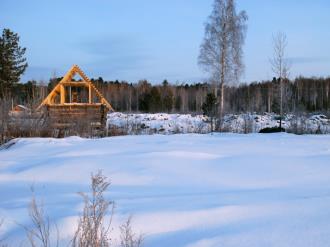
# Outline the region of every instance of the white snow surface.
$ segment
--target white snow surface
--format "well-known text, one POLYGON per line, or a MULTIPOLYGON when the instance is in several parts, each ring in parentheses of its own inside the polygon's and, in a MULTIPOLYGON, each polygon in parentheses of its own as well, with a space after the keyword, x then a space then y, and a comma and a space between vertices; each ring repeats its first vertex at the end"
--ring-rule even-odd
POLYGON ((127 130, 128 134, 145 134, 160 133, 164 134, 181 133, 206 133, 210 132, 210 126, 207 122, 208 118, 202 115, 193 116, 190 114, 169 114, 165 113, 149 114, 128 114, 117 112, 108 114, 107 123, 108 128, 114 127, 123 129, 127 130))
MULTIPOLYGON (((147 114, 128 114, 117 112, 108 114, 107 121, 107 125, 108 129, 114 128, 118 128, 129 134, 152 134, 156 133, 161 134, 192 133, 207 133, 211 132, 211 125, 208 117, 202 115, 180 114, 169 114, 165 113, 147 114)), ((252 113, 246 113, 244 114, 229 114, 224 116, 223 129, 225 131, 236 133, 257 133, 262 129, 266 128, 279 127, 279 116, 273 113, 266 113, 262 114, 252 113)), ((282 123, 284 128, 288 131, 295 132, 297 128, 303 133, 307 133, 311 134, 315 133, 322 134, 330 134, 330 120, 327 116, 320 114, 316 114, 308 116, 295 116, 291 114, 287 114, 282 123)))
POLYGON ((220 246, 233 247, 312 247, 330 247, 330 135, 309 135, 299 136, 281 133, 268 135, 256 134, 245 135, 229 134, 199 135, 195 134, 175 135, 125 136, 100 139, 85 139, 74 137, 63 139, 16 139, 16 144, 7 149, 0 150, 0 218, 5 218, 4 227, 0 233, 11 246, 25 246, 24 232, 19 224, 29 225, 27 207, 31 197, 30 186, 34 185, 35 194, 43 203, 51 219, 57 223, 64 245, 73 233, 82 204, 82 200, 76 192, 88 190, 90 174, 101 169, 111 180, 111 186, 107 194, 107 198, 116 202, 115 216, 112 233, 114 246, 118 241, 118 227, 129 215, 133 215, 133 224, 136 232, 145 234, 144 247, 216 247, 220 246))

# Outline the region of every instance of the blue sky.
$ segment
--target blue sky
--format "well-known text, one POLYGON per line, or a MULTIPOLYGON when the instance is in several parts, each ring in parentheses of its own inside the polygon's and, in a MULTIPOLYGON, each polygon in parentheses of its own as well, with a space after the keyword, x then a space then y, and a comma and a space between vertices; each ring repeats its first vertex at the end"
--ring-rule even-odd
MULTIPOLYGON (((23 77, 23 81, 31 79, 47 81, 53 75, 61 76, 74 64, 78 64, 91 78, 100 76, 108 80, 127 80, 135 83, 140 79, 147 79, 154 83, 159 83, 166 78, 172 82, 194 82, 207 79, 208 75, 198 68, 197 59, 204 32, 204 24, 211 10, 213 0, 70 0, 48 0, 0 0, 0 28, 9 28, 20 34, 22 46, 27 47, 28 69, 23 77)), ((242 82, 271 79, 273 75, 270 68, 269 59, 272 55, 272 35, 280 30, 287 34, 289 43, 287 53, 292 62, 291 77, 302 75, 307 76, 330 76, 330 1, 324 0, 237 0, 238 10, 246 10, 249 16, 246 44, 244 48, 246 69, 242 82)))

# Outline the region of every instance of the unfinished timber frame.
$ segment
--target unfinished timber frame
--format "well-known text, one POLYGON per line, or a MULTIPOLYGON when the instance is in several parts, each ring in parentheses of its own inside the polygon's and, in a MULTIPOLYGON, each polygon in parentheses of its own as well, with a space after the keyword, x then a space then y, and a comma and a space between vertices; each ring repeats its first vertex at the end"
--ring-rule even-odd
POLYGON ((50 126, 58 130, 70 131, 74 130, 79 133, 88 131, 92 128, 97 128, 102 129, 105 125, 107 112, 114 111, 111 105, 85 74, 77 65, 73 65, 63 78, 43 101, 37 109, 39 111, 45 109, 49 120, 50 126), (81 79, 77 81, 73 80, 76 75, 80 75, 81 79))

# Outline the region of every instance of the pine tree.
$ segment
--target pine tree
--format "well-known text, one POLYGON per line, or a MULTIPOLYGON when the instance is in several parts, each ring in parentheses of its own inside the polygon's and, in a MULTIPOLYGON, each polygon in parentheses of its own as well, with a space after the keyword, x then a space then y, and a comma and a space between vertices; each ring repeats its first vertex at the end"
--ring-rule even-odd
POLYGON ((211 129, 213 132, 213 125, 214 119, 216 116, 217 111, 217 107, 216 104, 217 100, 214 94, 212 93, 208 93, 206 97, 206 101, 204 103, 202 107, 203 113, 205 115, 209 117, 210 117, 211 125, 211 129))
POLYGON ((172 111, 174 102, 174 98, 173 93, 171 87, 166 79, 165 81, 164 79, 163 84, 161 90, 162 99, 162 103, 163 109, 162 110, 168 113, 169 113, 172 111))
POLYGON ((21 76, 26 69, 28 65, 24 56, 25 52, 26 52, 26 48, 22 48, 19 44, 19 38, 18 34, 14 33, 9 29, 4 29, 0 38, 0 98, 4 97, 7 92, 11 87, 15 83, 19 82, 21 76))
POLYGON ((149 111, 153 113, 156 113, 160 111, 162 107, 161 96, 159 91, 157 87, 152 87, 151 91, 150 92, 150 100, 149 111))

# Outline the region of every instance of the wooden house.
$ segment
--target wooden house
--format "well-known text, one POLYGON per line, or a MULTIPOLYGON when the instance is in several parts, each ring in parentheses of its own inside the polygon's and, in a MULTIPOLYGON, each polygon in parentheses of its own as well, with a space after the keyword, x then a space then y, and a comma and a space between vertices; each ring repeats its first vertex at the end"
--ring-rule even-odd
POLYGON ((106 121, 106 116, 109 111, 114 111, 111 105, 80 68, 75 64, 66 74, 63 78, 54 88, 46 98, 45 98, 37 109, 37 111, 44 111, 50 126, 55 129, 62 130, 75 130, 76 132, 87 131, 91 129, 104 129, 106 121), (73 80, 77 74, 81 78, 78 80, 73 80))

